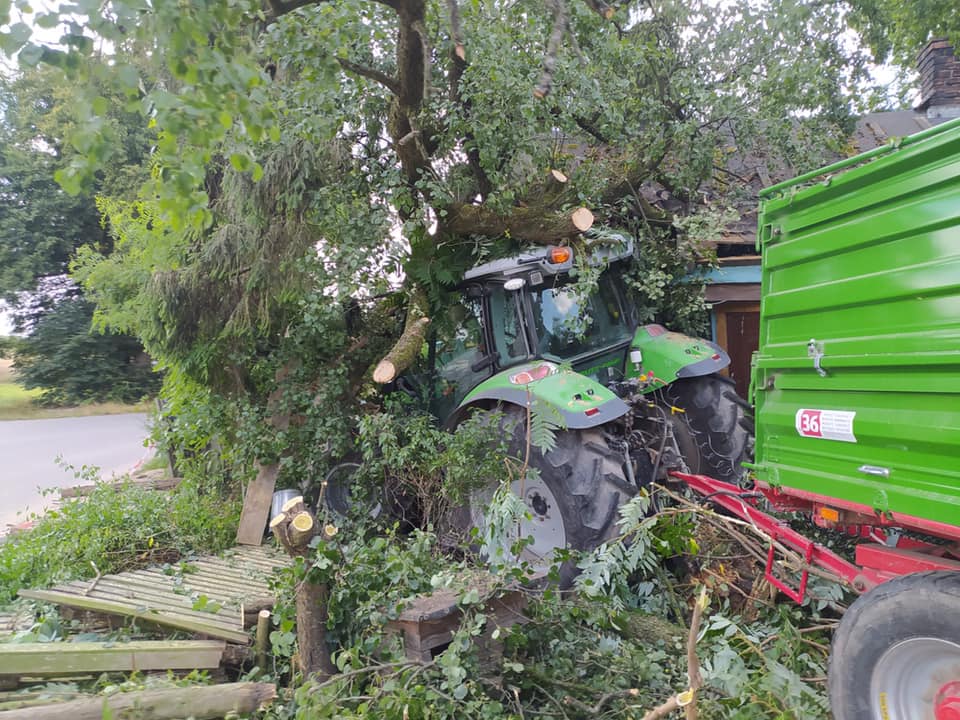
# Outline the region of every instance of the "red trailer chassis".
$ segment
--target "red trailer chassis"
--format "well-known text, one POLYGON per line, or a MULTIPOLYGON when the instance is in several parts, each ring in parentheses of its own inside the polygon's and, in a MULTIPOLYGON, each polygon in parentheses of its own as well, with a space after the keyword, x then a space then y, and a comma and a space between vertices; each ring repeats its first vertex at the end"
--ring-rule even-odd
POLYGON ((671 472, 673 478, 682 482, 707 500, 749 523, 769 540, 764 578, 797 603, 804 601, 810 569, 817 566, 861 594, 885 581, 901 575, 930 570, 960 570, 960 527, 895 513, 879 513, 868 507, 792 489, 778 489, 759 482, 749 490, 705 476, 671 472), (856 546, 855 562, 851 562, 793 529, 785 522, 759 509, 758 500, 765 498, 776 510, 808 513, 818 526, 834 529, 867 541, 856 546), (789 551, 800 557, 799 582, 792 583, 777 574, 778 556, 783 559, 789 551), (901 535, 900 530, 911 531, 946 540, 947 544, 933 544, 901 535))

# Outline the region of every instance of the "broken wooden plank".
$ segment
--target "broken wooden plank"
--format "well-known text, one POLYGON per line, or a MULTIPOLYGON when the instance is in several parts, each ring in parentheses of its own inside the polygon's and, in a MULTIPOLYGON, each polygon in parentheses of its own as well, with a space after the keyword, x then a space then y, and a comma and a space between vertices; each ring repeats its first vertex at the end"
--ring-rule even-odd
POLYGON ((22 589, 18 594, 22 597, 80 609, 118 615, 165 627, 168 627, 240 644, 250 644, 251 638, 248 633, 237 630, 229 630, 212 622, 199 620, 172 611, 156 610, 140 605, 136 606, 132 604, 73 594, 59 591, 22 589))
POLYGON ((279 464, 261 465, 257 476, 249 485, 245 496, 236 538, 237 544, 259 546, 262 542, 264 537, 279 468, 279 464))
POLYGON ((3 644, 0 648, 0 676, 54 677, 79 673, 104 672, 125 672, 155 670, 184 670, 211 669, 219 667, 226 644, 223 640, 206 641, 179 641, 91 642, 3 644))
POLYGON ((166 720, 189 717, 199 720, 212 720, 234 714, 252 713, 271 703, 276 696, 276 687, 271 683, 234 683, 210 686, 196 686, 115 694, 37 707, 6 711, 2 720, 101 720, 108 715, 119 718, 135 717, 139 720, 166 720))

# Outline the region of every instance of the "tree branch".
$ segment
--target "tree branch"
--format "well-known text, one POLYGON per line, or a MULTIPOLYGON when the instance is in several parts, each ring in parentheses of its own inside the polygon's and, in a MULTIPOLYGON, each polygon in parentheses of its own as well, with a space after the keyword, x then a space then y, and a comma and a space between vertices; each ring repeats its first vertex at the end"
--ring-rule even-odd
POLYGON ((460 16, 459 7, 457 0, 447 0, 450 19, 451 33, 451 38, 454 44, 453 53, 455 57, 465 61, 465 46, 460 16))
POLYGON ((483 205, 475 205, 464 203, 453 203, 445 207, 447 214, 442 228, 447 232, 459 235, 477 234, 492 237, 507 235, 516 240, 537 244, 548 245, 572 238, 589 229, 593 221, 593 216, 587 208, 578 208, 569 212, 551 212, 551 208, 538 205, 512 208, 509 214, 498 213, 483 205))
POLYGON ((557 58, 562 41, 567 29, 567 9, 564 0, 552 0, 554 11, 554 22, 543 63, 543 70, 539 81, 533 92, 534 96, 539 99, 544 98, 551 91, 556 66, 557 58))
POLYGON ((280 17, 301 7, 322 2, 327 0, 289 0, 285 1, 279 0, 267 0, 268 11, 266 14, 268 23, 277 19, 280 17))
POLYGON ((615 14, 616 9, 608 5, 602 0, 587 0, 587 4, 598 14, 607 20, 611 20, 615 14))
POLYGON ((375 81, 383 86, 396 96, 400 91, 400 85, 398 80, 378 70, 364 66, 342 58, 338 58, 338 62, 343 69, 348 71, 375 81))

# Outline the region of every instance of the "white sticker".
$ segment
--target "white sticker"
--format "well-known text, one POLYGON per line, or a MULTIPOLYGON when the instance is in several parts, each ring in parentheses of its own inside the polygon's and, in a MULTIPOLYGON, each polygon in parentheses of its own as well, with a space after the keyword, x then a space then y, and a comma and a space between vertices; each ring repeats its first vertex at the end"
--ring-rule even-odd
POLYGON ((805 437, 834 440, 857 443, 853 428, 856 412, 813 409, 799 409, 796 414, 795 423, 798 434, 805 437))

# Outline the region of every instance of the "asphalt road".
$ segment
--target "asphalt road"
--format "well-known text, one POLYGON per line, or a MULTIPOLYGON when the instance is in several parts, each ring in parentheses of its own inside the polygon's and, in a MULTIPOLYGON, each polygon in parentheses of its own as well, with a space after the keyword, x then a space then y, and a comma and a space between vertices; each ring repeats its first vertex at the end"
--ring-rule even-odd
POLYGON ((50 503, 56 496, 45 498, 39 493, 40 488, 61 487, 84 483, 55 462, 58 456, 78 469, 85 465, 99 467, 104 478, 124 473, 146 456, 147 449, 142 444, 147 435, 146 414, 123 414, 101 416, 15 421, 0 421, 0 536, 7 529, 7 525, 25 520, 25 510, 37 511, 50 503))

